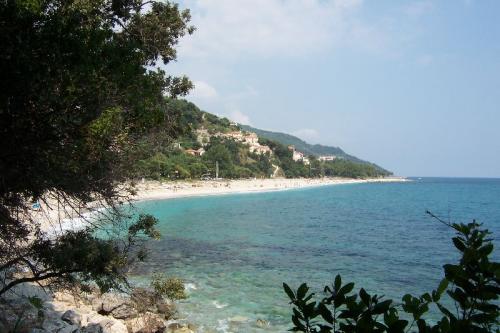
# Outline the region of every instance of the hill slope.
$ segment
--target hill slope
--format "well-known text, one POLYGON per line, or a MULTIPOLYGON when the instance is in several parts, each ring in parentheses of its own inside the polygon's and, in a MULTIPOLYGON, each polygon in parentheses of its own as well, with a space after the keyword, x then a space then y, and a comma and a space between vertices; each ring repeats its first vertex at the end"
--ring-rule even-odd
POLYGON ((307 155, 312 155, 316 156, 325 155, 334 155, 353 162, 371 165, 381 170, 388 171, 377 165, 348 154, 338 147, 327 146, 318 144, 312 145, 297 137, 289 134, 258 129, 247 125, 238 125, 244 130, 254 132, 260 137, 279 142, 284 145, 294 145, 297 150, 307 155))

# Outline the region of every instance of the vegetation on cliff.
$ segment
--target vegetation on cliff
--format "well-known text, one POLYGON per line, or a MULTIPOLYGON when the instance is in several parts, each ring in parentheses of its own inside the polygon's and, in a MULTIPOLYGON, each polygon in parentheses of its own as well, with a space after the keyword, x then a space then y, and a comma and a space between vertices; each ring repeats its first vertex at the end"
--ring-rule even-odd
POLYGON ((253 132, 245 131, 245 127, 201 110, 194 104, 184 100, 166 99, 167 111, 179 116, 179 127, 183 130, 183 134, 175 140, 175 144, 165 145, 154 151, 148 150, 147 144, 144 148, 147 153, 136 164, 136 176, 157 179, 196 179, 216 176, 216 162, 218 163, 219 177, 228 178, 266 178, 276 176, 291 178, 304 177, 313 178, 326 176, 331 177, 364 178, 387 176, 391 173, 375 165, 362 161, 344 153, 337 156, 331 161, 321 161, 318 154, 312 153, 303 159, 294 159, 293 152, 290 147, 282 142, 262 136, 258 136, 258 144, 253 142, 245 142, 238 134, 251 136, 253 132), (269 151, 257 147, 270 147, 269 151), (203 149, 199 157, 198 149, 203 149))

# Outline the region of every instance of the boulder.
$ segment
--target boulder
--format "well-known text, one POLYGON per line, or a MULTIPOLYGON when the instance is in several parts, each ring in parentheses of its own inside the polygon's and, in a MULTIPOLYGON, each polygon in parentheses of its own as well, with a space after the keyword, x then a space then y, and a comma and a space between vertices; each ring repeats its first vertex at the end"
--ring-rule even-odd
POLYGON ((96 323, 90 323, 85 327, 81 329, 81 333, 128 333, 127 327, 121 321, 110 318, 103 318, 100 322, 96 323))
POLYGON ((112 316, 117 319, 124 319, 133 318, 137 317, 138 313, 138 312, 133 305, 125 303, 112 310, 111 313, 112 316))
POLYGON ((128 333, 128 330, 125 324, 118 320, 108 319, 101 322, 100 323, 100 324, 102 328, 102 333, 128 333))
POLYGON ((129 298, 123 295, 112 293, 104 293, 100 298, 95 298, 92 302, 92 309, 102 315, 110 315, 117 319, 122 319, 133 318, 137 316, 138 312, 133 304, 129 298))
POLYGON ((163 315, 164 319, 169 320, 174 319, 177 313, 177 309, 174 303, 169 304, 161 300, 156 304, 156 312, 163 315))
POLYGON ((164 320, 158 314, 150 313, 148 312, 136 318, 130 319, 125 322, 130 333, 161 333, 165 331, 166 327, 164 320))
POLYGON ((72 325, 69 325, 61 320, 45 320, 43 324, 43 329, 47 332, 57 332, 61 331, 67 327, 72 325))
POLYGON ((61 317, 62 320, 72 325, 81 325, 82 320, 82 316, 80 314, 73 310, 67 310, 61 317))
POLYGON ((157 304, 164 302, 152 291, 144 288, 135 288, 131 294, 131 300, 135 305, 139 312, 143 313, 146 312, 157 312, 157 304))
POLYGON ((267 321, 263 319, 257 319, 256 322, 256 326, 262 328, 269 327, 270 325, 271 324, 267 321))
POLYGON ((196 327, 195 326, 191 324, 183 325, 179 323, 170 323, 167 328, 166 333, 193 333, 196 331, 196 327))
POLYGON ((85 327, 81 329, 81 333, 103 333, 102 327, 97 323, 96 324, 92 324, 88 325, 85 327))

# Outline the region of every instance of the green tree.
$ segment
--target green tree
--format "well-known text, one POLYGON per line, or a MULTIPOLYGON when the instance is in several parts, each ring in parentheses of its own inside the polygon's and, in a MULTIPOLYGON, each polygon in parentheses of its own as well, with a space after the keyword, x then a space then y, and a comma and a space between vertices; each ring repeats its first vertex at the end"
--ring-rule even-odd
POLYGON ((228 148, 224 145, 220 143, 216 143, 211 145, 203 157, 210 169, 213 170, 213 175, 215 175, 215 166, 217 161, 219 168, 219 176, 225 178, 232 178, 234 173, 234 165, 231 157, 231 153, 228 148))
POLYGON ((89 202, 100 202, 109 209, 108 222, 118 223, 125 221, 116 204, 126 200, 134 188, 117 186, 133 175, 131 165, 136 159, 140 140, 156 126, 171 137, 177 136, 176 116, 165 103, 164 94, 173 97, 184 94, 193 86, 187 78, 170 76, 157 65, 165 65, 176 59, 175 47, 181 37, 195 30, 189 25, 190 13, 169 2, 130 0, 119 1, 111 0, 9 0, 0 2, 0 136, 0 251, 0 294, 19 283, 54 278, 67 281, 93 278, 106 287, 125 281, 125 266, 132 260, 128 253, 141 235, 156 235, 153 230, 155 219, 144 217, 131 226, 125 243, 112 239, 104 240, 93 237, 96 223, 82 231, 69 232, 61 237, 46 239, 29 205, 34 201, 44 202, 52 207, 64 206, 77 212, 89 202), (21 279, 10 273, 24 269, 31 273, 21 279))

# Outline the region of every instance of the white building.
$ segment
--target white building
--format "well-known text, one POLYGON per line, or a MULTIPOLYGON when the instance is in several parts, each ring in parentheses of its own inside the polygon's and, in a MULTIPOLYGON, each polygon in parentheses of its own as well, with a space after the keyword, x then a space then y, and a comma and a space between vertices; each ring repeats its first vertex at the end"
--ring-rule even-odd
POLYGON ((323 155, 318 157, 318 160, 323 161, 332 161, 336 159, 336 156, 334 155, 323 155))
POLYGON ((249 145, 258 144, 258 137, 256 133, 250 132, 244 136, 244 142, 249 145))

